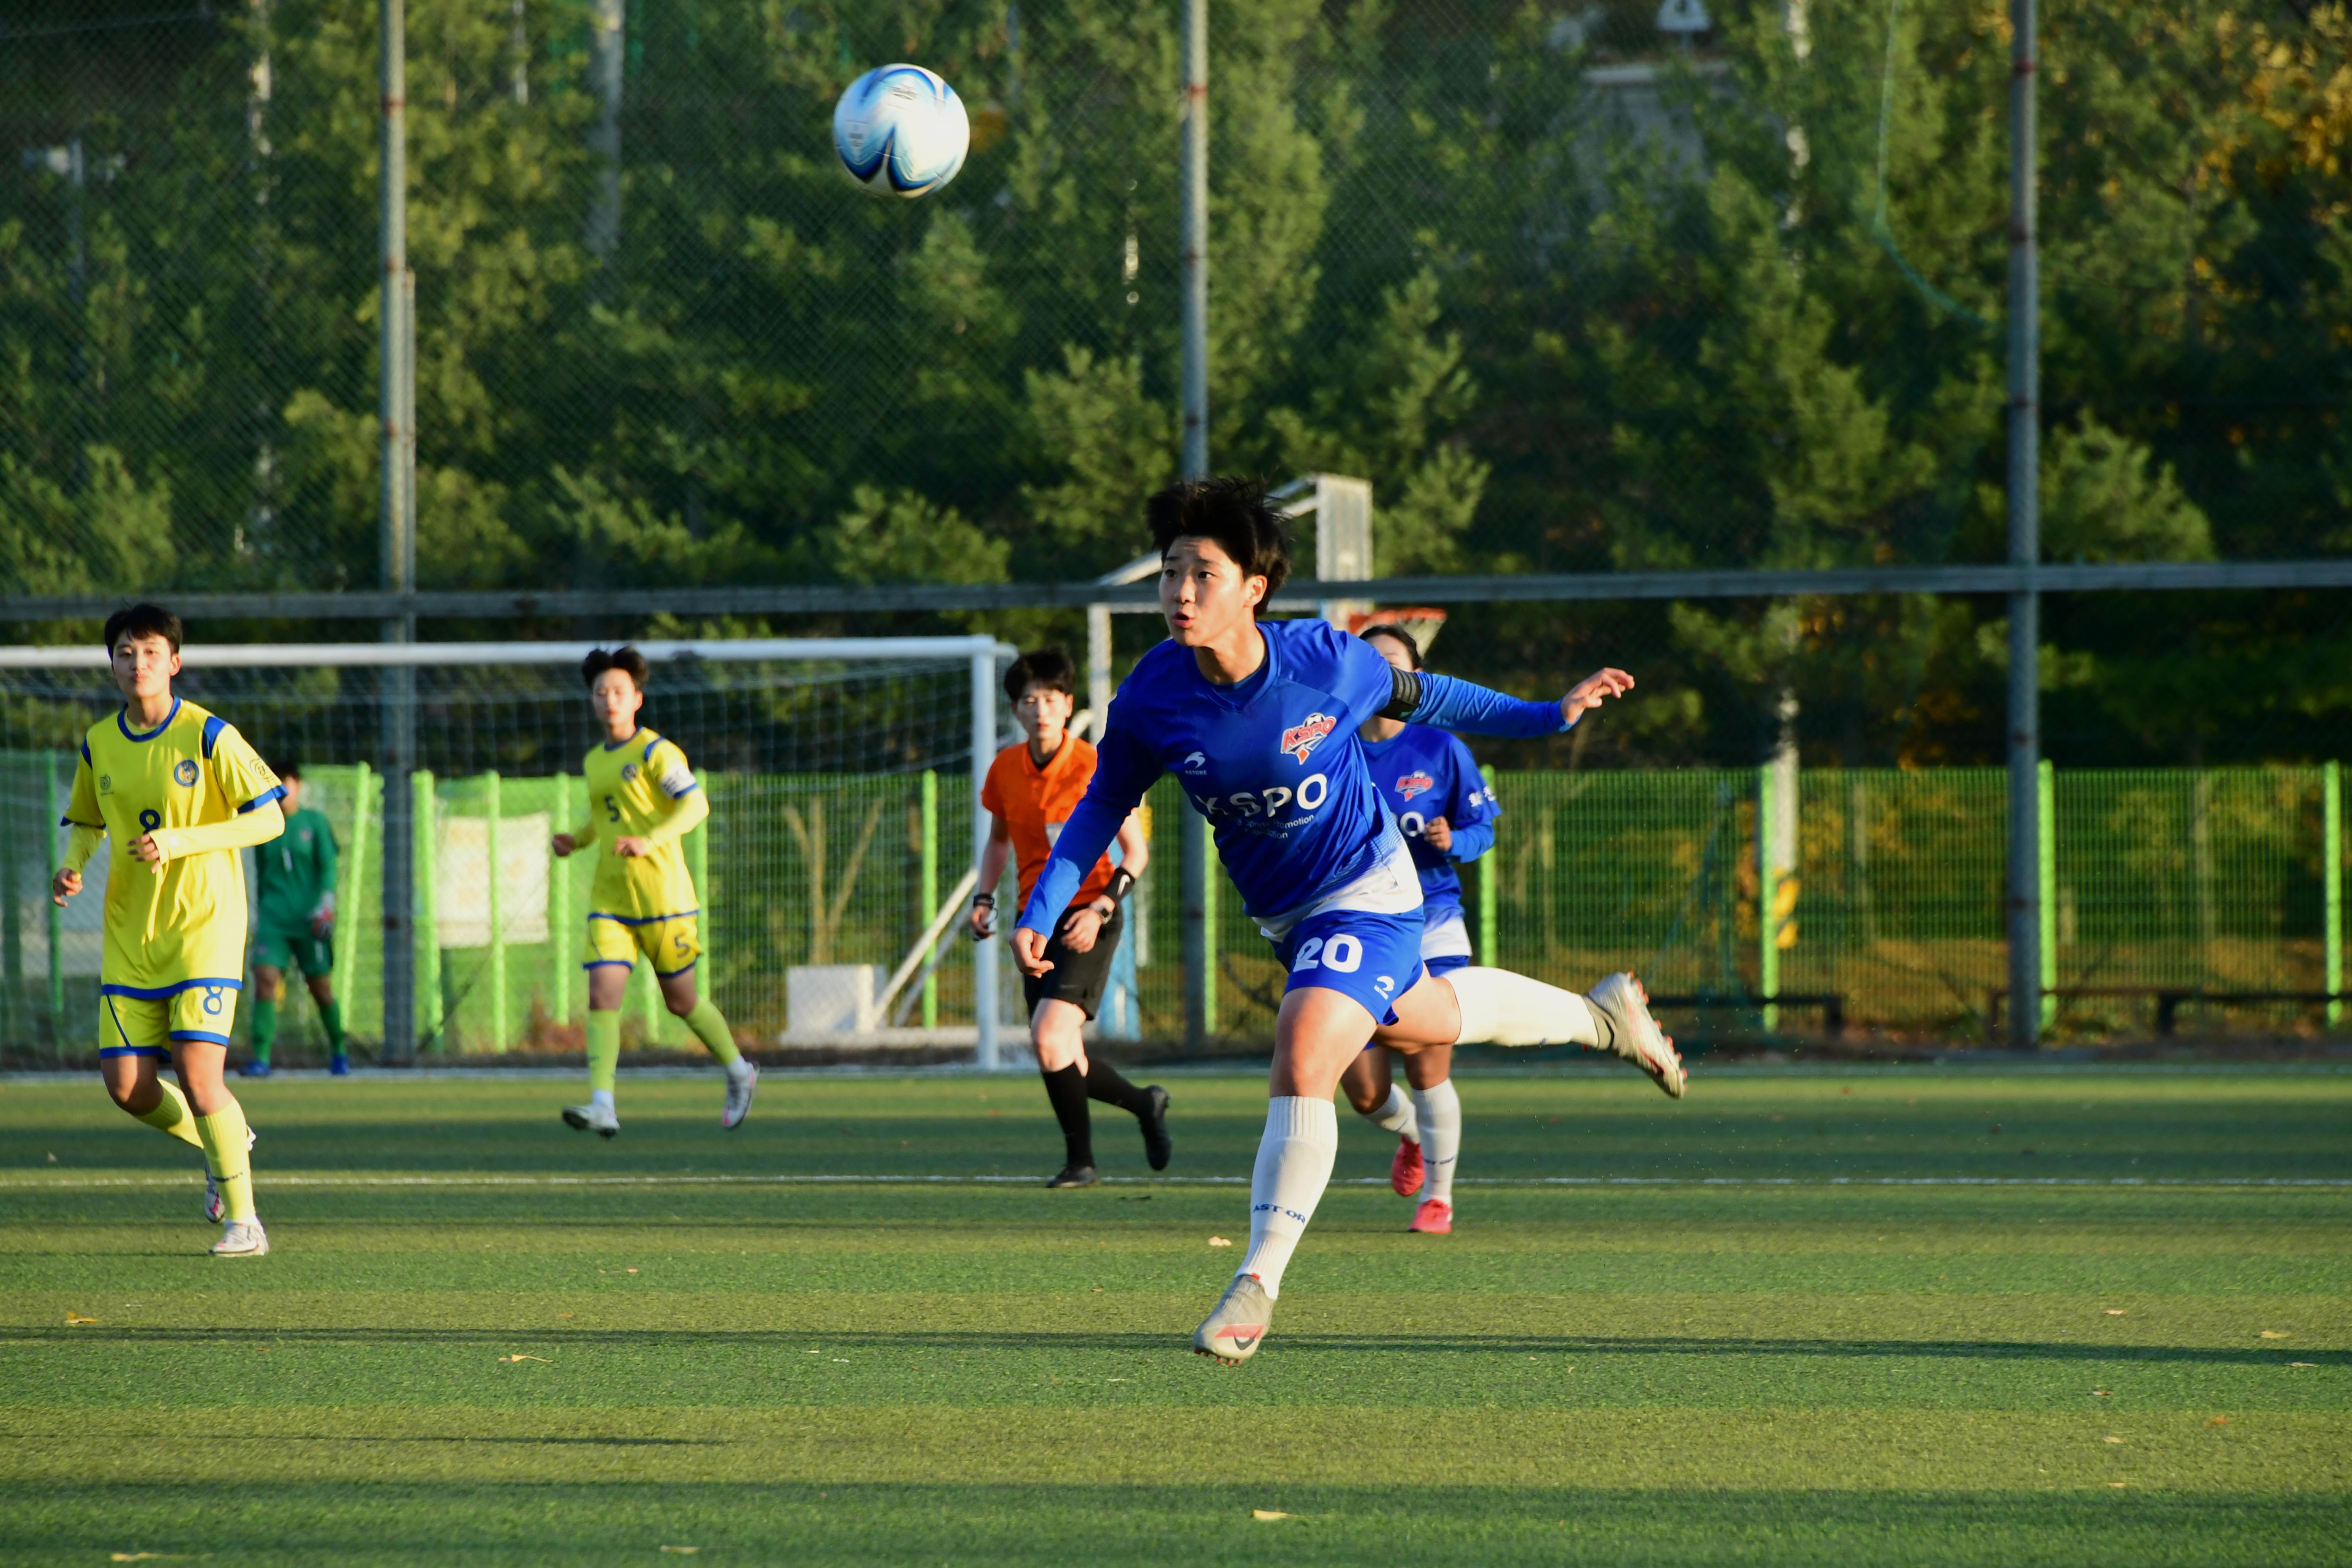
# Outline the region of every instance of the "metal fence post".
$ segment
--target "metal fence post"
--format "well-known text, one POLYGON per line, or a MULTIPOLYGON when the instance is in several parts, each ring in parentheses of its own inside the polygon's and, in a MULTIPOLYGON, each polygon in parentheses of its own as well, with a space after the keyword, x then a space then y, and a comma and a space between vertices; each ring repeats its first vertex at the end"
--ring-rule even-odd
POLYGON ((2045 1028, 2056 1022, 2057 998, 2050 994, 2057 986, 2056 847, 2053 765, 2046 759, 2039 762, 2037 771, 2037 867, 2039 972, 2042 994, 2039 1020, 2045 1028))
MULTIPOLYGON (((569 858, 556 858, 551 852, 548 863, 548 924, 550 946, 550 1013, 554 1025, 567 1026, 573 971, 568 959, 568 935, 571 928, 570 901, 572 866, 569 858)), ((571 775, 558 773, 554 778, 552 825, 555 832, 568 832, 572 822, 570 811, 571 775)))
POLYGON ((1778 1032, 1780 1018, 1776 1000, 1780 989, 1778 931, 1779 871, 1774 832, 1779 817, 1780 769, 1776 760, 1759 768, 1757 805, 1759 964, 1759 994, 1763 1005, 1760 1010, 1761 1026, 1767 1032, 1778 1032))
MULTIPOLYGON (((981 805, 981 795, 995 749, 996 727, 995 657, 992 646, 973 651, 971 659, 971 851, 976 867, 986 848, 990 831, 990 813, 981 805)), ((998 1015, 997 953, 989 942, 973 944, 974 1015, 976 1028, 976 1063, 983 1071, 998 1068, 998 1015)), ((996 922, 1000 942, 1011 942, 1019 910, 1001 910, 996 922)), ((975 892, 994 890, 976 888, 975 892)))
POLYGON ((2329 994, 2326 1016, 2331 1027, 2342 1021, 2344 976, 2342 798, 2339 763, 2331 760, 2322 766, 2323 816, 2324 956, 2325 988, 2329 994))
MULTIPOLYGON (((2010 0, 2012 40, 2010 110, 2011 161, 2008 303, 2007 506, 2009 563, 2031 572, 2039 565, 2039 324, 2036 174, 2037 0, 2010 0)), ((2008 770, 2007 921, 2011 1045, 2031 1050, 2039 1041, 2042 949, 2039 856, 2038 592, 2030 585, 2009 595, 2008 770)))
POLYGON ((488 955, 492 1051, 501 1053, 509 1050, 506 943, 502 891, 500 824, 502 814, 501 776, 494 770, 484 774, 484 819, 488 955))
MULTIPOLYGON (((47 1005, 51 1049, 62 1056, 65 1047, 63 955, 63 909, 51 898, 46 901, 47 942, 47 1005)), ((50 858, 54 866, 63 864, 62 819, 65 811, 58 777, 60 762, 72 753, 41 753, 46 785, 43 818, 54 850, 50 858)))
POLYGON ((334 961, 334 987, 347 1009, 355 1010, 360 911, 364 900, 369 838, 370 799, 374 774, 364 760, 357 765, 354 780, 354 805, 350 844, 346 857, 349 868, 345 889, 339 898, 334 961))

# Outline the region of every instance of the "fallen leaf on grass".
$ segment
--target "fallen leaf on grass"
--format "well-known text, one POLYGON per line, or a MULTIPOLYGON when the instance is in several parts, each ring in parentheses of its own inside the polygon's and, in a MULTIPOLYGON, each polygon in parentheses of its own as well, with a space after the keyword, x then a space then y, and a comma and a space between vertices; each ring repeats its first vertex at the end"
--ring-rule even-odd
POLYGON ((701 1548, 694 1545, 680 1545, 664 1544, 659 1547, 659 1552, 676 1554, 697 1554, 701 1548))
POLYGON ((1208 1245, 1213 1247, 1228 1247, 1233 1245, 1232 1241, 1228 1238, 1213 1235, 1208 1240, 1208 1245))
POLYGON ((507 1363, 528 1362, 535 1362, 551 1364, 551 1359, 526 1354, 518 1353, 509 1355, 503 1355, 498 1358, 500 1363, 507 1363))
POLYGON ((2127 1309, 2105 1309, 2105 1315, 2120 1317, 2126 1314, 2127 1309))
POLYGON ((2294 1362, 2286 1363, 2289 1368, 2314 1368, 2317 1364, 2305 1362, 2294 1362))
POLYGON ((2205 1424, 2209 1426, 2226 1426, 2228 1422, 2226 1415, 2218 1415, 2208 1420, 2205 1424))
POLYGON ((2126 1439, 2119 1436, 2109 1435, 2103 1439, 2106 1444, 2118 1445, 2125 1443, 2126 1439))
POLYGON ((2268 1340, 2278 1340, 2291 1337, 2287 1331, 2270 1330, 2266 1329, 2259 1331, 2258 1337, 2268 1340))
POLYGON ((2095 1389, 2092 1391, 2093 1396, 2103 1397, 2111 1396, 2111 1391, 2101 1389, 2095 1389))
POLYGON ((1251 1513, 1254 1520, 1261 1521, 1270 1521, 1288 1519, 1294 1517, 1285 1511, 1254 1509, 1251 1513))
POLYGON ((91 1325, 98 1321, 95 1318, 80 1314, 69 1309, 66 1313, 65 1321, 68 1326, 91 1325))
POLYGON ((2105 1484, 2110 1488, 2116 1489, 2121 1489, 2126 1487, 2130 1483, 2124 1481, 2112 1481, 2105 1484))

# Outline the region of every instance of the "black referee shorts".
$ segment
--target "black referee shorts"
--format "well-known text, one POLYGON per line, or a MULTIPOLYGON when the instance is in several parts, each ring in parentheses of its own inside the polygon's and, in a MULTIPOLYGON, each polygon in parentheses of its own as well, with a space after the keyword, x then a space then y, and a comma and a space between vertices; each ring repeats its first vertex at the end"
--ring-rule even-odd
POLYGON ((1125 908, 1122 903, 1101 925, 1090 951, 1075 952, 1064 945, 1061 921, 1057 922, 1044 956, 1055 966, 1042 976, 1023 976, 1026 1009, 1033 1015, 1040 1001, 1061 1000, 1080 1007, 1089 1021, 1097 1016, 1109 978, 1112 963, 1123 931, 1125 908))

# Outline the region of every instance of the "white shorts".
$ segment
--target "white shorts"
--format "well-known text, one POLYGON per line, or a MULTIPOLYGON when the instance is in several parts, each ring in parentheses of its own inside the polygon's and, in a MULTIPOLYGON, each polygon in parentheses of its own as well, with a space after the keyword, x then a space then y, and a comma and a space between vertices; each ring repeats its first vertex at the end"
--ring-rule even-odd
POLYGON ((1424 961, 1449 957, 1470 958, 1473 951, 1463 911, 1458 907, 1446 910, 1433 922, 1425 925, 1421 941, 1421 955, 1424 961))

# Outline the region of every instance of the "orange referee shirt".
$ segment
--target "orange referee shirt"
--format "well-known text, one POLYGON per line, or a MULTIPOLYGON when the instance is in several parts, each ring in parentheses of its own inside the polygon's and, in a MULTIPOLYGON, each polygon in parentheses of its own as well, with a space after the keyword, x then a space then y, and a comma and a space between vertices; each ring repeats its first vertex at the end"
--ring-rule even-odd
MULTIPOLYGON (((1032 759, 1025 741, 998 753, 983 781, 982 806, 1006 824, 1016 858, 1021 901, 1026 904, 1062 827, 1082 798, 1096 769, 1096 747, 1076 735, 1066 735, 1054 757, 1041 768, 1032 759)), ((1115 870, 1108 852, 1099 858, 1072 900, 1072 909, 1093 900, 1108 889, 1115 870)))

